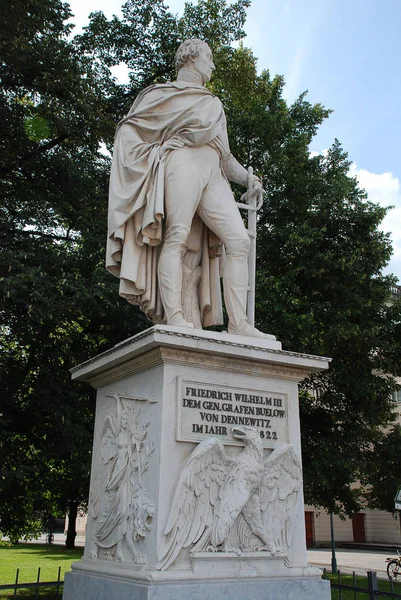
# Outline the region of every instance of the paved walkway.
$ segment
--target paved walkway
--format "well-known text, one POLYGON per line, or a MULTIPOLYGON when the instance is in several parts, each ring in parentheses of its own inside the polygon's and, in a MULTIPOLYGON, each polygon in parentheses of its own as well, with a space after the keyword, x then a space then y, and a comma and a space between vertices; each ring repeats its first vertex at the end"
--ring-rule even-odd
MULTIPOLYGON (((62 533, 54 533, 54 544, 59 545, 65 545, 66 535, 62 533)), ((29 540, 28 543, 46 544, 46 539, 47 533, 42 533, 38 539, 29 540)), ((85 543, 85 536, 81 536, 77 535, 75 539, 75 546, 80 547, 84 547, 85 543)), ((21 539, 20 542, 22 544, 25 542, 21 539)))
MULTIPOLYGON (((379 578, 387 578, 386 568, 387 564, 384 560, 388 557, 396 557, 396 553, 389 550, 380 551, 376 550, 336 549, 336 554, 337 566, 340 571, 348 574, 354 571, 358 575, 365 575, 368 570, 376 571, 379 578)), ((332 556, 331 549, 313 549, 308 551, 308 559, 310 563, 321 568, 325 567, 331 571, 331 560, 332 556)))

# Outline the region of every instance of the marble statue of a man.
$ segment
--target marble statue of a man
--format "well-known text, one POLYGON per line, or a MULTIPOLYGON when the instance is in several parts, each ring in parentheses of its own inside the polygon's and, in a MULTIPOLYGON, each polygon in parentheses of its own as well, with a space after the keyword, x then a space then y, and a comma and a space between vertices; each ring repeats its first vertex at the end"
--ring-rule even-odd
MULTIPOLYGON (((107 268, 120 278, 120 295, 140 307, 155 322, 165 321, 169 325, 194 327, 183 315, 183 256, 190 251, 199 257, 198 269, 200 282, 196 289, 201 325, 222 324, 222 314, 219 278, 223 273, 224 299, 229 319, 228 333, 260 337, 264 335, 248 323, 246 314, 249 238, 227 180, 249 187, 248 172, 232 155, 229 148, 224 110, 220 101, 204 85, 210 78, 214 67, 211 50, 204 41, 189 38, 180 46, 176 54, 177 80, 169 83, 152 85, 139 94, 127 116, 119 123, 116 134, 110 182, 107 258, 107 268), (222 244, 221 252, 216 252, 216 235, 222 244)), ((260 192, 261 181, 255 176, 251 182, 251 194, 260 192)))

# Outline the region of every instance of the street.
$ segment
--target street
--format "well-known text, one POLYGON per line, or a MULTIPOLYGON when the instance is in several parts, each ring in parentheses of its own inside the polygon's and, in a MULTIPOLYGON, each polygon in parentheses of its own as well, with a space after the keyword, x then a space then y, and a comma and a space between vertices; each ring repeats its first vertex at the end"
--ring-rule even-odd
MULTIPOLYGON (((384 560, 388 557, 397 557, 396 552, 389 550, 384 550, 380 551, 376 550, 336 549, 336 554, 337 566, 340 571, 348 574, 354 571, 358 575, 365 575, 368 570, 376 571, 379 579, 387 578, 386 568, 387 564, 384 560)), ((320 549, 312 549, 308 550, 308 559, 310 563, 321 568, 325 567, 331 571, 331 549, 326 548, 320 549)))

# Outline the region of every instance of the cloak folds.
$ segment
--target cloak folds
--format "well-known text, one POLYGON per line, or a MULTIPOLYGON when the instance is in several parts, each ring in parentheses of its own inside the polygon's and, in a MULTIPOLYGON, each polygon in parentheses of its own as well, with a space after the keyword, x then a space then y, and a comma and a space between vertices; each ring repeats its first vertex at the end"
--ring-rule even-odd
MULTIPOLYGON (((188 146, 212 145, 223 156, 229 152, 224 111, 219 99, 203 86, 181 81, 151 86, 139 94, 129 113, 118 125, 115 138, 109 190, 109 211, 106 268, 120 279, 120 295, 131 303, 136 304, 155 322, 163 321, 164 314, 157 282, 157 265, 162 241, 164 209, 164 180, 168 150, 160 160, 159 149, 163 143, 174 136, 180 136, 188 146)), ((210 257, 204 248, 202 252, 202 274, 200 286, 200 309, 202 325, 207 326, 223 323, 219 276, 219 257, 210 257)), ((189 241, 189 249, 197 250, 207 241, 207 231, 202 232, 195 218, 189 241)))

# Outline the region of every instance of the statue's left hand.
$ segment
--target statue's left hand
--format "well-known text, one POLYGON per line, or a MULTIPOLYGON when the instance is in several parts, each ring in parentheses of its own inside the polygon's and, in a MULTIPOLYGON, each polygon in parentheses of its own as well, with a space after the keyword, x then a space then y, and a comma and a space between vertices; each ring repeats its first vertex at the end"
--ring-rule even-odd
POLYGON ((255 209, 259 210, 263 203, 263 195, 266 193, 262 186, 262 182, 257 176, 253 175, 251 167, 248 170, 248 188, 246 192, 241 197, 240 203, 248 204, 253 204, 254 200, 256 204, 255 209))
POLYGON ((258 177, 254 176, 253 175, 253 180, 252 189, 247 191, 249 191, 249 196, 247 197, 252 198, 258 195, 264 191, 262 187, 262 183, 260 179, 258 177))

